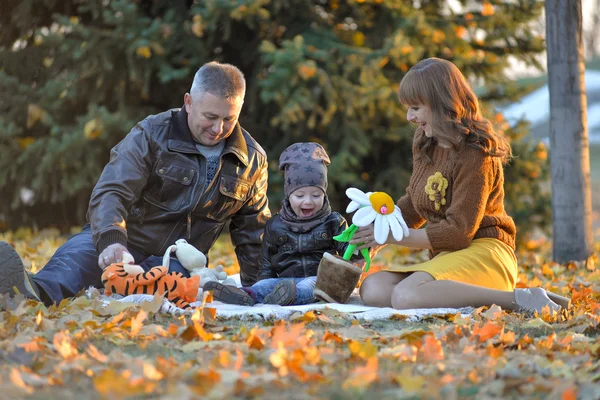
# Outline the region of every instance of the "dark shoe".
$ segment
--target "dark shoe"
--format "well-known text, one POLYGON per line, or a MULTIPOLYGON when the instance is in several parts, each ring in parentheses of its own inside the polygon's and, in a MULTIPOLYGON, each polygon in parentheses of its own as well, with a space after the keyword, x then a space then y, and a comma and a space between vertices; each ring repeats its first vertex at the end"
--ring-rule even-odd
POLYGON ((36 284, 30 279, 29 274, 26 270, 19 256, 13 248, 6 242, 0 241, 0 294, 8 294, 12 297, 16 294, 14 288, 20 293, 29 298, 40 301, 39 290, 36 284))
POLYGON ((216 281, 209 281, 204 285, 203 290, 212 291, 214 299, 227 304, 234 304, 248 306, 252 306, 256 303, 251 296, 246 292, 234 286, 224 285, 216 281))
POLYGON ((273 304, 280 305, 284 306, 292 304, 295 298, 296 290, 296 286, 293 280, 284 280, 276 284, 276 285, 271 292, 264 299, 264 304, 273 304))

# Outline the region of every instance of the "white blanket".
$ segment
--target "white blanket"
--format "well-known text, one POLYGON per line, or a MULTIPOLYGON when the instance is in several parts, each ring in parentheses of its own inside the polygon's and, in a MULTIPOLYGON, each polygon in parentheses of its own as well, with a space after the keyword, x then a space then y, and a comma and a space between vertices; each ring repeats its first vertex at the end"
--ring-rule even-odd
MULTIPOLYGON (((313 310, 321 310, 326 308, 333 309, 357 319, 372 320, 379 320, 388 319, 394 315, 407 316, 406 321, 417 321, 432 315, 460 314, 464 317, 470 314, 474 308, 469 307, 457 309, 453 308, 445 308, 398 310, 391 308, 384 308, 364 306, 356 290, 347 303, 343 304, 335 303, 315 303, 297 306, 284 306, 264 304, 258 304, 252 307, 228 304, 215 301, 205 304, 205 308, 215 308, 217 317, 228 318, 235 317, 245 319, 288 319, 293 316, 313 310)), ((153 295, 131 295, 126 297, 113 296, 102 298, 106 305, 112 301, 127 302, 136 304, 153 300, 153 295)), ((164 298, 161 312, 175 314, 192 313, 193 309, 186 311, 179 308, 164 298)), ((239 274, 232 276, 239 285, 239 274)), ((201 306, 201 302, 192 303, 193 306, 201 306)))

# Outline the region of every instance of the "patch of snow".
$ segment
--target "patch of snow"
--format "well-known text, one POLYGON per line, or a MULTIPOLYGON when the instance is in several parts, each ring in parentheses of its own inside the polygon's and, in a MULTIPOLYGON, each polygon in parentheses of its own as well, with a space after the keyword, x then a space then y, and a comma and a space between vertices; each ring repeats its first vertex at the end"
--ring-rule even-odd
MULTIPOLYGON (((520 101, 516 102, 501 110, 505 118, 510 122, 515 122, 523 117, 534 125, 549 120, 549 90, 547 84, 540 88, 523 97, 520 101)), ((585 84, 587 93, 600 91, 600 71, 585 71, 585 84)), ((588 105, 588 125, 591 132, 592 128, 600 127, 600 104, 588 105)))

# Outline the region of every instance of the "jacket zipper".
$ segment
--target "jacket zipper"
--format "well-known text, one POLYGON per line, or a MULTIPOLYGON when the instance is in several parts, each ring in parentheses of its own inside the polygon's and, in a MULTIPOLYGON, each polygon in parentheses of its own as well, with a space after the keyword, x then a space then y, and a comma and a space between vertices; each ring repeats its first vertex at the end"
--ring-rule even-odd
POLYGON ((158 253, 159 254, 164 254, 164 253, 166 250, 166 245, 168 244, 169 240, 174 232, 181 221, 182 219, 180 218, 175 224, 174 226, 161 245, 160 250, 158 253))
POLYGON ((302 267, 303 267, 304 277, 307 277, 307 273, 305 261, 305 257, 302 252, 302 234, 299 234, 298 240, 299 246, 299 251, 301 255, 302 267))
POLYGON ((188 241, 191 240, 191 233, 192 215, 190 211, 187 216, 187 239, 188 241))

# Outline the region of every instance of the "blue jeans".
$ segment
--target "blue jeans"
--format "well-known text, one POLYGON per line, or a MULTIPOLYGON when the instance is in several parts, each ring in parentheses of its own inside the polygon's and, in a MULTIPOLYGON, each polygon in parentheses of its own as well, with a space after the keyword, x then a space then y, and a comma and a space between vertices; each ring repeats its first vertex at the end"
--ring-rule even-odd
MULTIPOLYGON (((46 304, 59 303, 62 299, 74 296, 82 290, 92 286, 102 289, 101 276, 103 271, 98 265, 98 254, 93 243, 91 229, 88 223, 81 232, 73 236, 59 248, 49 261, 38 273, 33 276, 33 280, 42 291, 42 299, 46 304)), ((128 249, 134 258, 136 263, 146 271, 155 266, 162 265, 162 256, 145 256, 134 249, 128 249)), ((180 264, 176 258, 171 258, 169 272, 180 272, 186 277, 190 276, 188 271, 180 264)))
POLYGON ((261 280, 249 287, 256 295, 256 303, 263 303, 265 298, 279 282, 286 280, 293 280, 296 286, 296 293, 294 301, 291 305, 301 305, 313 303, 315 299, 314 292, 317 276, 311 276, 313 277, 301 278, 272 278, 261 280))

